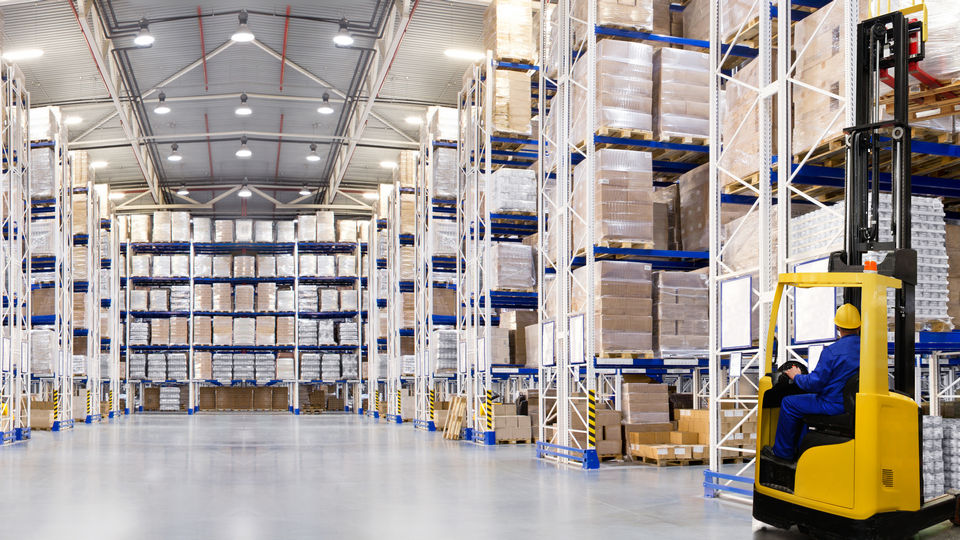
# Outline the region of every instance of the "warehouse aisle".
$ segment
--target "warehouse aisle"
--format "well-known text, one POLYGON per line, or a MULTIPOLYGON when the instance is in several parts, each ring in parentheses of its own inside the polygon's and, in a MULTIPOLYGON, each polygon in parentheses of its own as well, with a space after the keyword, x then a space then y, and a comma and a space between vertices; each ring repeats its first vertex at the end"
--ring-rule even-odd
POLYGON ((486 448, 442 440, 439 436, 415 431, 411 426, 379 425, 354 415, 329 414, 317 416, 260 415, 136 416, 114 425, 81 427, 71 434, 40 433, 26 446, 0 448, 0 477, 5 478, 0 504, 4 511, 2 538, 175 539, 358 538, 574 538, 742 538, 751 536, 748 510, 702 499, 701 468, 618 467, 591 474, 561 469, 531 460, 529 446, 486 448))

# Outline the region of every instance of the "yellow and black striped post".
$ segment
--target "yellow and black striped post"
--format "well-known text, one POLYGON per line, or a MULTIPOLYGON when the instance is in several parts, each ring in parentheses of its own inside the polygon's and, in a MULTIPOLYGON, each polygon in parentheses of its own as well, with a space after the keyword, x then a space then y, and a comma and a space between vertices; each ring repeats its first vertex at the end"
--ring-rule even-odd
POLYGON ((588 448, 596 448, 596 391, 591 389, 588 393, 588 448))
POLYGON ((398 421, 402 419, 402 412, 401 389, 398 388, 396 396, 397 416, 398 421))
POLYGON ((429 393, 429 420, 434 422, 435 418, 435 392, 432 388, 429 393))
POLYGON ((91 400, 92 394, 93 393, 88 390, 86 396, 86 415, 89 416, 91 415, 91 400))
POLYGON ((375 396, 374 395, 373 411, 378 411, 379 409, 379 401, 380 403, 379 394, 379 387, 376 387, 374 392, 375 396))
MULTIPOLYGON (((111 411, 114 410, 113 391, 111 388, 108 392, 108 398, 110 405, 111 411)), ((102 410, 101 413, 103 412, 102 410)))
POLYGON ((493 399, 493 394, 492 390, 487 390, 486 393, 485 414, 486 418, 486 425, 487 431, 494 431, 493 399))
POLYGON ((54 389, 53 393, 54 415, 54 420, 56 421, 60 420, 60 410, 59 391, 54 389))

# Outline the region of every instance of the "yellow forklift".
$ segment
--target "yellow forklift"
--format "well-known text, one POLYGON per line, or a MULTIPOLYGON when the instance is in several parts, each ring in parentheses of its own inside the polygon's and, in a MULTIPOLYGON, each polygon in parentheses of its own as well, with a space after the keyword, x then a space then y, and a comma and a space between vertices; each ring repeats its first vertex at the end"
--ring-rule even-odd
POLYGON ((960 500, 955 492, 923 501, 921 409, 913 399, 915 361, 914 290, 917 280, 917 254, 911 247, 910 127, 907 122, 907 72, 923 56, 922 23, 909 20, 899 11, 862 21, 857 30, 856 126, 846 129, 845 250, 831 254, 829 272, 780 274, 769 323, 764 373, 759 384, 758 432, 753 504, 754 519, 779 528, 795 527, 818 538, 903 538, 947 520, 960 524, 960 500), (795 365, 807 372, 801 363, 783 360, 779 368, 773 362, 774 341, 780 301, 787 288, 843 287, 844 301, 859 307, 861 314, 860 371, 846 382, 843 392, 844 412, 836 416, 808 415, 803 418, 807 430, 800 443, 795 463, 761 456, 763 447, 773 446, 782 398, 801 392, 783 372, 795 365), (879 195, 879 165, 889 152, 893 242, 880 242, 879 195), (889 383, 887 290, 895 290, 893 389, 889 383), (879 119, 879 80, 893 84, 894 119, 879 119))

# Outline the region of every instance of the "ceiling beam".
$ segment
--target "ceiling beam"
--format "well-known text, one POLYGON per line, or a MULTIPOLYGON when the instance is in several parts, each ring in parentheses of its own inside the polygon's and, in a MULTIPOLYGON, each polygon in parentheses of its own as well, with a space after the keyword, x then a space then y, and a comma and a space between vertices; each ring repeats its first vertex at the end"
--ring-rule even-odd
POLYGON ((327 204, 332 202, 344 177, 357 146, 356 140, 361 138, 371 116, 379 120, 373 111, 376 100, 386 80, 387 75, 399 49, 419 0, 414 0, 412 7, 408 0, 391 5, 385 32, 374 44, 376 53, 368 69, 368 76, 364 78, 368 83, 367 92, 368 98, 363 103, 362 108, 355 107, 351 110, 346 129, 348 144, 339 148, 333 162, 333 167, 325 195, 327 204))
POLYGON ((354 141, 341 136, 292 133, 249 131, 240 130, 204 133, 154 135, 150 136, 140 136, 134 142, 124 138, 106 139, 68 143, 68 148, 72 150, 80 150, 122 144, 141 144, 149 142, 176 142, 180 143, 195 142, 203 142, 207 139, 234 137, 238 139, 243 136, 276 139, 282 138, 290 142, 306 142, 327 143, 339 141, 363 145, 379 145, 401 149, 418 149, 418 143, 389 139, 367 138, 354 141))
POLYGON ((112 41, 107 38, 100 24, 100 20, 96 5, 92 2, 78 2, 80 8, 71 0, 69 3, 103 82, 116 110, 126 139, 133 146, 133 151, 139 169, 155 202, 162 202, 156 167, 146 149, 135 144, 143 131, 129 105, 121 102, 119 69, 115 59, 111 53, 113 46, 112 41), (87 19, 88 14, 92 14, 92 26, 87 19))

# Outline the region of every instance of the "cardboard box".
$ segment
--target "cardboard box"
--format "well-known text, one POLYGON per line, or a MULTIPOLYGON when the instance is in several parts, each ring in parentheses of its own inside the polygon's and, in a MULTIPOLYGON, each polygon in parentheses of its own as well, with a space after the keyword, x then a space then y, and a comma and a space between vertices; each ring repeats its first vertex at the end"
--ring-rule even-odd
POLYGON ((700 443, 698 433, 694 432, 676 431, 669 432, 669 441, 671 444, 684 445, 693 445, 700 443))
POLYGON ((271 410, 273 403, 273 388, 269 387, 257 387, 253 389, 253 408, 256 410, 271 410))
POLYGON ((216 409, 216 398, 215 387, 206 387, 200 386, 198 393, 198 408, 203 411, 211 411, 216 409))

